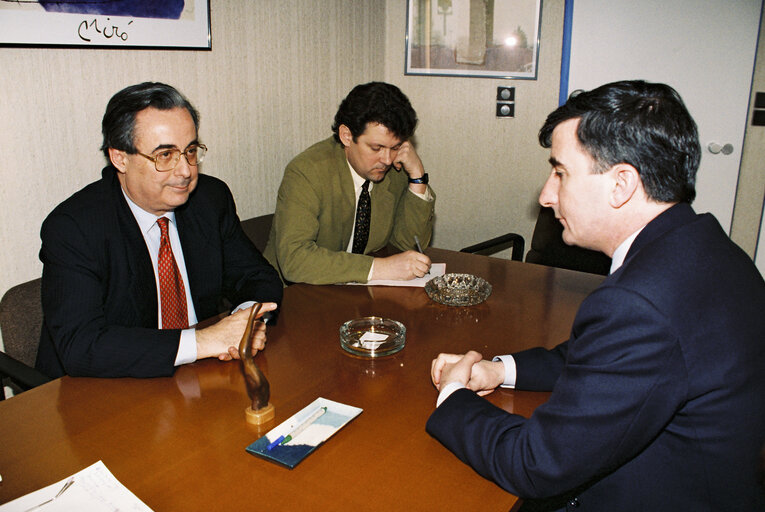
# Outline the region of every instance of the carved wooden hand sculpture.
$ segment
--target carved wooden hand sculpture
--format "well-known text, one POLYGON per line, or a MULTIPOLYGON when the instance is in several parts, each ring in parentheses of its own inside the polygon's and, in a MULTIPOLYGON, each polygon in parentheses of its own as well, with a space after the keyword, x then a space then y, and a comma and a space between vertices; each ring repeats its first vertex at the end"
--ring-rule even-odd
POLYGON ((253 339, 256 331, 255 327, 255 323, 259 321, 258 314, 261 308, 262 304, 259 303, 252 308, 244 334, 239 345, 239 353, 248 394, 252 402, 252 410, 256 412, 269 406, 270 390, 270 386, 266 378, 255 363, 253 359, 252 350, 253 339))

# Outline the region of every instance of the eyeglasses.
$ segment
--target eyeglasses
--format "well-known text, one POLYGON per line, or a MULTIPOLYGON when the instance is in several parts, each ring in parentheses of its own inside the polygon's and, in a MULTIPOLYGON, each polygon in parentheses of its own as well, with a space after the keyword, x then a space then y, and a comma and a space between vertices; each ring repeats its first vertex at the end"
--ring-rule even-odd
POLYGON ((177 166, 180 160, 182 154, 190 166, 196 166, 203 161, 208 148, 203 144, 194 144, 189 146, 182 152, 178 149, 174 148, 161 150, 153 156, 148 155, 138 152, 136 153, 155 163, 155 169, 159 172, 166 172, 174 170, 177 166))

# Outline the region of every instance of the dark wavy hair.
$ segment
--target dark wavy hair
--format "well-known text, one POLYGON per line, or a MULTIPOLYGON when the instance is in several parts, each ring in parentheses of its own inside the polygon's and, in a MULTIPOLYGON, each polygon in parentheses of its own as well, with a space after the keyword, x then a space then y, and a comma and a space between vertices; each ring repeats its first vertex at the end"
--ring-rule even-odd
POLYGON ((332 129, 336 141, 340 142, 338 131, 341 124, 346 126, 350 129, 354 141, 364 132, 368 123, 378 123, 384 126, 398 138, 402 141, 408 140, 413 134, 418 120, 415 112, 406 96, 396 86, 381 82, 372 82, 354 87, 340 105, 335 117, 332 129))
POLYGON ((582 146, 595 161, 593 172, 601 174, 620 162, 630 164, 638 170, 648 196, 658 202, 692 202, 696 195, 695 182, 701 154, 697 127, 680 96, 673 88, 665 84, 638 81, 613 82, 589 91, 574 91, 564 104, 550 114, 539 133, 540 144, 548 149, 551 145, 552 133, 557 125, 569 119, 580 119, 576 134, 582 146))
POLYGON ((115 94, 108 103, 102 122, 103 142, 101 148, 108 161, 108 148, 113 148, 135 155, 137 151, 134 144, 134 134, 136 114, 146 108, 151 107, 161 110, 169 110, 175 108, 184 108, 189 112, 198 132, 199 124, 199 113, 181 93, 171 86, 161 83, 146 82, 130 86, 115 94))

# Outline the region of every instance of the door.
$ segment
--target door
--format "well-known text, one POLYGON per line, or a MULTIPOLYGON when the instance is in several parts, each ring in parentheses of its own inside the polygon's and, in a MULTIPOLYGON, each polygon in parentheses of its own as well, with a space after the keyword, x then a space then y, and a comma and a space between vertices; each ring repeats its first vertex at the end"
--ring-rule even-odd
POLYGON ((625 79, 641 79, 669 84, 678 91, 698 125, 702 149, 701 164, 697 178, 697 198, 694 203, 696 212, 712 212, 729 234, 730 229, 741 157, 758 33, 762 0, 574 0, 570 59, 569 92, 578 89, 591 89, 608 82, 625 79))

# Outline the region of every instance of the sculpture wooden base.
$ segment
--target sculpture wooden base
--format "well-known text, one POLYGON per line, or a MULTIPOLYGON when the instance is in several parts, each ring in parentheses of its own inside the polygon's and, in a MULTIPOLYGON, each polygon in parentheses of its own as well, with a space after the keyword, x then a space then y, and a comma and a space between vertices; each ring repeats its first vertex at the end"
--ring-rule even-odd
POLYGON ((246 416, 246 420, 249 424, 256 425, 260 425, 272 420, 275 416, 275 407, 269 402, 267 406, 257 410, 253 410, 252 407, 248 407, 245 411, 246 416))

